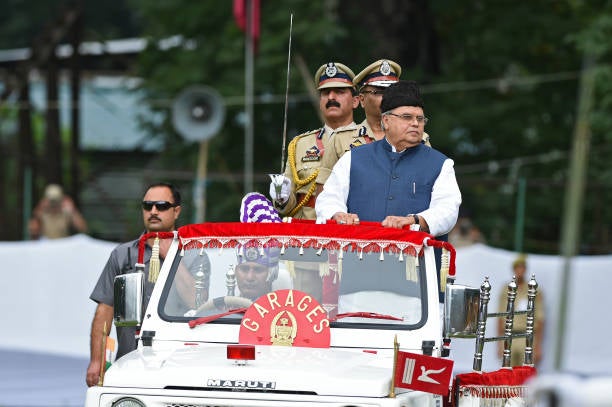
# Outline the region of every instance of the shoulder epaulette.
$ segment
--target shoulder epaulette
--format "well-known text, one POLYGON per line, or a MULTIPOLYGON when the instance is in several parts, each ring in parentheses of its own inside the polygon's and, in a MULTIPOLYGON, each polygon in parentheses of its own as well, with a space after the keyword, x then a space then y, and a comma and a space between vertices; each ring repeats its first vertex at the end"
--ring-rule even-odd
POLYGON ((356 132, 359 128, 356 126, 351 126, 343 128, 342 128, 335 131, 335 134, 347 132, 356 132))
POLYGON ((324 132, 324 128, 320 128, 312 130, 300 134, 294 137, 295 138, 299 138, 322 132, 323 130, 324 132))

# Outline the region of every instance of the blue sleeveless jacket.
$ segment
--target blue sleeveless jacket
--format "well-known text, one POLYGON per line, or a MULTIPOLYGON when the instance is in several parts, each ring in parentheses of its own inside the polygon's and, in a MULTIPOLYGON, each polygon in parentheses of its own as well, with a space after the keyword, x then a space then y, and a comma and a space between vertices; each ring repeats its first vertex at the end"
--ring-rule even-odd
POLYGON ((361 220, 381 222, 388 215, 404 216, 408 214, 421 212, 429 207, 433 185, 440 173, 443 164, 447 157, 440 152, 422 144, 407 149, 400 153, 393 152, 389 143, 385 139, 351 149, 350 190, 347 201, 348 212, 358 214, 361 220))

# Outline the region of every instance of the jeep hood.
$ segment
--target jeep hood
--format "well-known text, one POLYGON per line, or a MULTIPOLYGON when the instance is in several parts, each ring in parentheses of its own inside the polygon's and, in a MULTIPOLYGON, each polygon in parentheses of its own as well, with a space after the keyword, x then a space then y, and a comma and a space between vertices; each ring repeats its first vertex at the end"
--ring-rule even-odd
POLYGON ((342 349, 271 346, 256 346, 255 359, 242 366, 227 358, 227 345, 181 344, 177 348, 160 350, 149 347, 140 348, 117 360, 105 374, 104 386, 152 388, 171 388, 180 389, 273 391, 293 393, 344 396, 384 397, 389 394, 393 362, 392 353, 389 349, 384 354, 342 349))

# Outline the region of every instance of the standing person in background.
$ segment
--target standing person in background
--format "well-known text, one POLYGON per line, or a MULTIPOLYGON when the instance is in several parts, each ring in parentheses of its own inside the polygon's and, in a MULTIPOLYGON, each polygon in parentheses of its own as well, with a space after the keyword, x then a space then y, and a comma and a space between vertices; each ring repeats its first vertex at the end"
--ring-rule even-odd
POLYGON ((329 62, 318 69, 315 75, 315 84, 319 92, 319 106, 324 118, 324 127, 297 136, 289 143, 287 163, 285 168, 285 172, 279 181, 270 183, 270 194, 274 207, 281 216, 289 216, 302 219, 316 219, 314 207, 316 199, 331 171, 331 166, 323 168, 322 163, 326 151, 332 143, 333 138, 343 134, 356 132, 357 127, 353 120, 353 111, 358 105, 358 98, 353 83, 354 73, 346 66, 337 62, 329 62))
MULTIPOLYGON (((138 243, 140 238, 120 245, 112 251, 108 260, 90 297, 97 305, 91 328, 90 361, 87 369, 86 382, 89 387, 98 383, 103 354, 102 349, 103 332, 105 324, 110 334, 114 313, 114 293, 113 289, 115 276, 135 271, 135 264, 138 259, 138 243)), ((179 190, 171 184, 165 183, 154 183, 147 188, 141 203, 143 220, 145 232, 167 232, 175 230, 177 220, 181 212, 181 196, 179 190)), ((118 343, 117 358, 135 349, 137 345, 135 327, 116 327, 118 343)), ((149 267, 152 253, 153 239, 148 239, 144 258, 145 268, 144 307, 146 307, 154 286, 155 282, 150 280, 149 267)), ((160 244, 159 250, 161 262, 165 256, 168 247, 160 244)))
POLYGON ((73 200, 69 196, 65 195, 61 186, 56 184, 49 184, 45 189, 44 196, 34 209, 32 217, 29 222, 29 231, 31 239, 53 239, 66 237, 76 233, 87 233, 87 223, 84 218, 76 207, 73 200))
MULTIPOLYGON (((512 263, 513 273, 516 278, 517 291, 515 301, 515 310, 526 310, 528 302, 528 279, 526 278, 527 268, 527 256, 521 253, 512 263)), ((533 361, 536 368, 542 359, 542 350, 545 318, 544 314, 542 291, 538 290, 535 300, 534 330, 533 353, 533 361)), ((511 366, 519 366, 523 365, 526 345, 525 338, 512 338, 511 361, 511 366)), ((514 315, 513 328, 514 332, 524 333, 526 329, 526 315, 514 315)), ((499 301, 499 312, 505 312, 507 309, 508 291, 506 285, 500 290, 499 301)), ((504 336, 505 318, 498 318, 498 329, 500 336, 504 336)), ((499 342, 500 355, 503 355, 503 341, 499 342)))
POLYGON ((455 248, 466 247, 478 243, 485 243, 486 240, 480 230, 471 219, 469 211, 460 208, 458 219, 456 224, 449 234, 448 240, 455 248))

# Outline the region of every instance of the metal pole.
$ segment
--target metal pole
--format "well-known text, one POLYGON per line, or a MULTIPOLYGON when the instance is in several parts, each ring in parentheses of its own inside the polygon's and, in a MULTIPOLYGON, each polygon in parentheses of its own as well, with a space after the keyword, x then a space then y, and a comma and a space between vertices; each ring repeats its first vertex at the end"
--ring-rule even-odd
POLYGON ((245 111, 246 115, 245 128, 244 173, 244 194, 253 191, 253 140, 254 136, 253 91, 253 64, 254 46, 252 32, 254 11, 252 0, 246 0, 246 8, 247 14, 246 25, 245 48, 245 111))
POLYGON ((525 207, 526 185, 526 181, 524 177, 520 177, 518 180, 517 195, 516 219, 515 230, 515 251, 519 253, 523 252, 524 230, 525 207))
POLYGON ((206 184, 208 145, 208 140, 200 141, 196 181, 195 180, 193 199, 195 208, 194 219, 194 223, 201 223, 205 221, 206 201, 206 184))
POLYGON ((80 207, 80 169, 79 160, 81 129, 80 124, 80 101, 81 79, 81 61, 79 47, 82 38, 83 28, 82 5, 82 0, 79 0, 74 7, 79 11, 70 31, 70 36, 72 48, 72 55, 70 61, 70 84, 71 100, 70 109, 71 131, 70 156, 70 182, 68 190, 77 208, 80 207))
POLYGON ((583 66, 581 74, 577 115, 577 119, 574 131, 574 137, 569 176, 566 187, 561 238, 561 253, 564 259, 561 288, 559 294, 559 312, 556 338, 555 355, 555 370, 561 370, 565 340, 568 289, 571 271, 571 260, 577 253, 577 244, 579 236, 585 185, 585 179, 588 161, 588 155, 590 147, 590 122, 589 117, 593 101, 593 93, 595 74, 595 58, 587 54, 583 60, 583 66))
POLYGON ((23 209, 22 213, 23 217, 22 222, 23 228, 23 232, 24 240, 30 240, 31 238, 29 227, 29 221, 32 215, 33 200, 32 195, 32 171, 30 167, 26 166, 23 171, 23 209))

